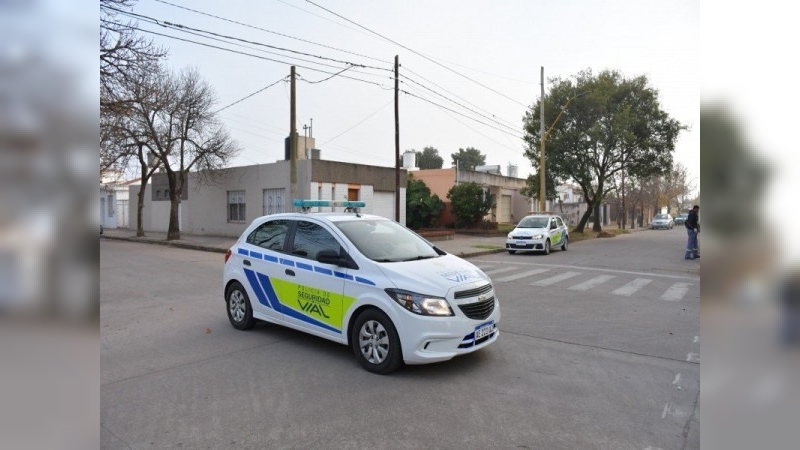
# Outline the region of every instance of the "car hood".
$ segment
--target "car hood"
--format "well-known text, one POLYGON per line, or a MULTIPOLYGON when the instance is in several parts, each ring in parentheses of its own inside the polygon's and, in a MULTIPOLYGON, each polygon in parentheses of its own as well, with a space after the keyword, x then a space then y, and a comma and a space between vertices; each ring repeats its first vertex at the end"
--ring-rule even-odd
POLYGON ((548 229, 544 228, 515 228, 510 234, 515 237, 519 236, 520 237, 530 237, 535 235, 546 234, 548 229))
POLYGON ((378 263, 379 268, 394 286, 398 288, 412 291, 421 294, 445 297, 453 287, 480 282, 491 282, 490 278, 478 268, 470 263, 453 255, 448 254, 436 258, 414 261, 390 263, 378 263))

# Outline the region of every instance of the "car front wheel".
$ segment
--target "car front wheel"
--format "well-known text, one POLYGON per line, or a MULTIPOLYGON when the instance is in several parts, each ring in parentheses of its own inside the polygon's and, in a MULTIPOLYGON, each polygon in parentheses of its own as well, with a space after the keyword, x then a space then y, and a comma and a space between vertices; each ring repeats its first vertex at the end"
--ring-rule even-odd
POLYGON ((353 327, 350 342, 356 358, 363 368, 370 372, 378 374, 388 374, 398 369, 403 364, 402 352, 397 332, 391 320, 382 311, 372 308, 361 313, 356 320, 353 327))
POLYGON ((227 315, 233 327, 240 330, 245 330, 250 329, 255 325, 256 321, 253 317, 253 313, 249 298, 243 286, 239 282, 234 282, 228 289, 226 297, 227 315))
POLYGON ((550 253, 550 243, 549 239, 545 241, 543 253, 545 255, 549 255, 550 253))

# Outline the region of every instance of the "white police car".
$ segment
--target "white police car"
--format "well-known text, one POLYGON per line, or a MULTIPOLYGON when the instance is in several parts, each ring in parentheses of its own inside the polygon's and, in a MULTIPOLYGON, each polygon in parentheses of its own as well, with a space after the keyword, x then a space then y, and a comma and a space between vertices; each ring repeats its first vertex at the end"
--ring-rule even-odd
POLYGON ((549 214, 535 214, 524 217, 507 236, 506 247, 508 253, 513 255, 518 251, 539 251, 546 255, 550 253, 552 247, 560 247, 564 251, 568 250, 569 240, 568 229, 560 216, 549 214))
POLYGON ((251 224, 225 256, 224 293, 230 323, 237 329, 250 329, 259 320, 282 325, 351 346, 358 361, 367 371, 384 374, 394 371, 403 364, 422 364, 442 361, 486 347, 498 339, 500 310, 490 278, 474 265, 453 255, 448 254, 401 225, 383 217, 359 214, 356 208, 365 206, 363 202, 343 202, 295 200, 294 205, 302 208, 340 206, 356 212, 334 213, 285 213, 260 217, 251 224))

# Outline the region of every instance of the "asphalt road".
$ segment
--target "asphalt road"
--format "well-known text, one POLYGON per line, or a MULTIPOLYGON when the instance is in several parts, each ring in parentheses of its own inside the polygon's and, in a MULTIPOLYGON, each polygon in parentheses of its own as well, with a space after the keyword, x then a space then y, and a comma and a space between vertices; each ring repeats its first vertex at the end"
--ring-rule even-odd
POLYGON ((555 251, 550 256, 494 254, 470 260, 493 277, 502 307, 501 336, 495 345, 478 352, 435 365, 405 367, 390 376, 378 376, 362 370, 347 347, 277 326, 262 323, 248 333, 235 330, 228 323, 221 293, 222 255, 126 242, 101 240, 101 441, 103 448, 549 448, 670 449, 699 447, 699 261, 683 261, 684 231, 678 228, 575 243, 567 252, 555 251))

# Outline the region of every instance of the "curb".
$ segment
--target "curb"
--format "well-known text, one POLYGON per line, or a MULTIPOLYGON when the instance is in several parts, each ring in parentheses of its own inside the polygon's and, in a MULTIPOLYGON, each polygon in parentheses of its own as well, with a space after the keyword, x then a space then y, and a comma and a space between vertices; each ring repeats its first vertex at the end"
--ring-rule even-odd
POLYGON ((227 250, 215 247, 204 246, 200 245, 180 242, 173 242, 161 240, 155 240, 144 238, 108 236, 104 235, 100 238, 104 239, 140 243, 159 245, 178 248, 194 250, 211 252, 224 254, 227 250))

